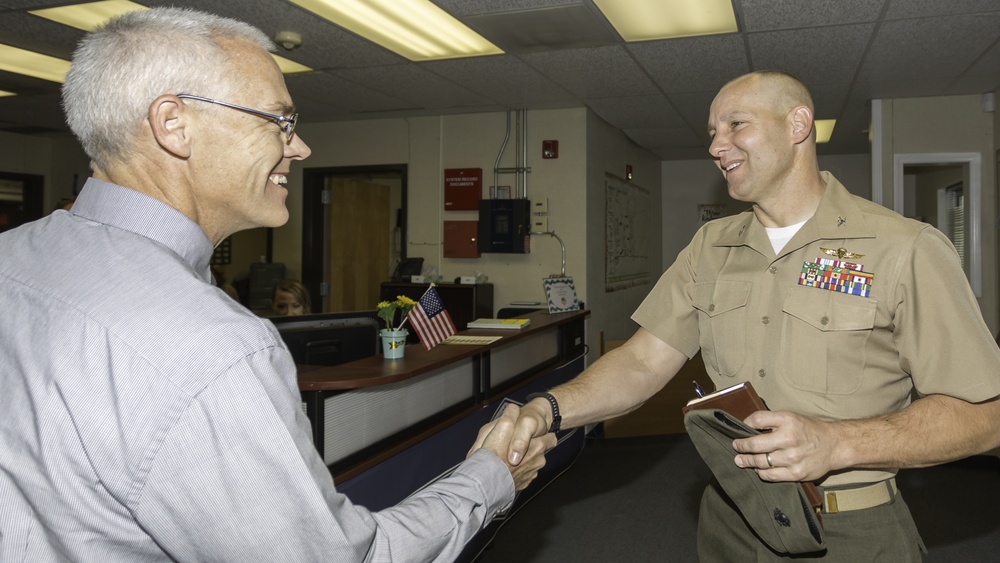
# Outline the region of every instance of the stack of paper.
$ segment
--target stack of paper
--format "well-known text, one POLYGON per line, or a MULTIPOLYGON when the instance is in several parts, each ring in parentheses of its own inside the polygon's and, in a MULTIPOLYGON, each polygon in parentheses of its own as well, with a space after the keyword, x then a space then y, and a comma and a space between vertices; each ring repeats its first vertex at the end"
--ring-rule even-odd
POLYGON ((530 324, 530 319, 507 319, 485 318, 480 318, 468 323, 467 327, 470 329, 520 329, 530 324))

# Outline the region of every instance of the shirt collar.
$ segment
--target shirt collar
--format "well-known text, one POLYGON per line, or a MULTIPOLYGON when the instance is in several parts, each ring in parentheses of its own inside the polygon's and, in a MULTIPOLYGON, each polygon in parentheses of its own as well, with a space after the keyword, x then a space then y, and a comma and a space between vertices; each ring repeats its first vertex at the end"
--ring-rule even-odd
POLYGON ((124 230, 152 240, 172 250, 186 262, 200 278, 210 284, 212 280, 209 265, 214 249, 210 241, 200 226, 176 209, 163 202, 135 190, 89 177, 70 212, 79 217, 124 230))
MULTIPOLYGON (((802 227, 786 246, 785 251, 800 247, 817 240, 837 239, 872 238, 876 235, 866 221, 862 212, 849 191, 829 172, 824 171, 820 173, 825 185, 825 190, 816 212, 802 227)), ((752 212, 734 222, 719 236, 712 246, 748 246, 766 255, 769 248, 773 255, 773 250, 764 228, 752 212)))

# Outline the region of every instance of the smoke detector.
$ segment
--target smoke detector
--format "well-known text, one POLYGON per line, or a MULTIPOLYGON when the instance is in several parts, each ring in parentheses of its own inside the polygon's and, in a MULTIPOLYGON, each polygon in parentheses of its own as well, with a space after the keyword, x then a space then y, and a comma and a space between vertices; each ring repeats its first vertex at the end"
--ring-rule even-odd
POLYGON ((280 45, 287 50, 291 50, 301 45, 302 41, 302 37, 299 33, 288 31, 281 31, 276 34, 274 39, 276 43, 280 45))

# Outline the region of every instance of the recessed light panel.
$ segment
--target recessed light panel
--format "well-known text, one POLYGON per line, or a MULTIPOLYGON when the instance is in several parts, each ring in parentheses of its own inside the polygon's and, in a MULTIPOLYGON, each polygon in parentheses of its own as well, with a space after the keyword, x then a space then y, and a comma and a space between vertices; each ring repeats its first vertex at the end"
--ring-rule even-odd
POLYGON ((694 36, 733 33, 738 31, 735 15, 731 0, 594 0, 595 5, 601 10, 625 41, 631 42, 694 36))
POLYGON ((824 143, 829 142, 836 123, 836 119, 828 119, 824 120, 814 120, 814 126, 816 130, 817 138, 817 143, 824 143))
POLYGON ((499 54, 504 52, 428 0, 290 0, 295 4, 412 61, 426 61, 499 54))

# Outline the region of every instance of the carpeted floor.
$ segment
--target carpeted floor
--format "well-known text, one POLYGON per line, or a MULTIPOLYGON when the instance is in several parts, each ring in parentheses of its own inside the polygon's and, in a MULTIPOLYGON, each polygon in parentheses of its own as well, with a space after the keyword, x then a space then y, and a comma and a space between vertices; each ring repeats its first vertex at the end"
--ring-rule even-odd
MULTIPOLYGON (((476 563, 551 563, 696 561, 695 533, 700 495, 711 475, 686 435, 590 440, 573 466, 527 504, 501 528, 492 545, 483 552, 476 563)), ((967 563, 1000 561, 1000 517, 995 509, 1000 498, 1000 460, 994 457, 979 456, 944 466, 900 472, 899 483, 930 552, 925 561, 929 563, 960 562, 967 563)))

